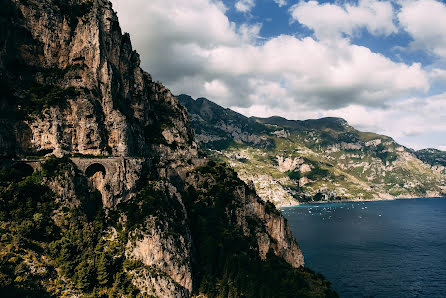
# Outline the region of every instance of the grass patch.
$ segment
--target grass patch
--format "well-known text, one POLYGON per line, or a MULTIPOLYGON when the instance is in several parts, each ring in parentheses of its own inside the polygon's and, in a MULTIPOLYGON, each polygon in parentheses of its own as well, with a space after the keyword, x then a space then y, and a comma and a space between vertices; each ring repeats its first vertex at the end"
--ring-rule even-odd
POLYGON ((36 83, 25 84, 25 88, 22 89, 14 88, 22 91, 14 93, 14 97, 18 106, 19 114, 20 112, 22 118, 27 118, 39 115, 44 109, 63 104, 70 98, 74 98, 80 94, 74 87, 62 88, 58 86, 48 85, 44 85, 36 83))

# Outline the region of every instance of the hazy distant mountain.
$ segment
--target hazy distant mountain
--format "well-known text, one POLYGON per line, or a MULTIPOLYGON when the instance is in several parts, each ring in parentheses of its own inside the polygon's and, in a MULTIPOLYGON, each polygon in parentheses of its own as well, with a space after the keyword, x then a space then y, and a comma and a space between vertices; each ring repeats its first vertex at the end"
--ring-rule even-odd
POLYGON ((261 197, 280 205, 292 204, 297 201, 347 199, 386 199, 398 197, 417 197, 440 196, 446 192, 445 152, 429 149, 416 152, 398 144, 390 137, 368 132, 361 132, 349 125, 343 118, 328 118, 300 121, 288 120, 281 117, 260 118, 254 117, 249 118, 202 98, 195 100, 186 95, 180 95, 178 100, 188 108, 192 125, 196 132, 196 137, 203 147, 210 149, 215 157, 226 161, 236 170, 241 178, 248 182, 252 181, 261 197))

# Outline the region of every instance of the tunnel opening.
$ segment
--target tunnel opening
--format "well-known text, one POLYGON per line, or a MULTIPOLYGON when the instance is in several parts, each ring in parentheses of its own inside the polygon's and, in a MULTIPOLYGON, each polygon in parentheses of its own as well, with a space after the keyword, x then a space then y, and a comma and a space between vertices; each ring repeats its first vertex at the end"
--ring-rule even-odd
POLYGON ((21 163, 17 163, 12 166, 13 175, 22 178, 30 176, 34 173, 34 168, 30 165, 25 163, 19 162, 21 163))
POLYGON ((94 163, 89 166, 88 167, 85 172, 85 175, 89 178, 93 177, 96 173, 101 172, 103 177, 105 177, 106 173, 105 167, 101 164, 97 163, 94 163))

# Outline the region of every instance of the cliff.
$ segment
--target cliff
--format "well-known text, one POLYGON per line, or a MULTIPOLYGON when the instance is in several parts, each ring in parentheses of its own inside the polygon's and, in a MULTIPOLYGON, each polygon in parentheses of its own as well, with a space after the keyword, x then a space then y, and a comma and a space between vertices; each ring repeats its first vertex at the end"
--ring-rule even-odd
MULTIPOLYGON (((162 84, 153 82, 151 76, 141 69, 139 55, 132 49, 129 34, 122 35, 116 15, 108 1, 2 1, 5 8, 2 12, 2 40, 0 61, 2 82, 6 89, 2 97, 2 114, 8 116, 7 123, 10 128, 2 130, 2 155, 55 155, 74 154, 114 156, 140 156, 147 157, 162 152, 174 159, 171 147, 190 149, 193 156, 195 147, 192 132, 188 125, 186 112, 177 102, 176 98, 162 84)), ((183 150, 174 150, 177 154, 183 150)))
POLYGON ((168 90, 140 68, 139 56, 132 48, 129 35, 121 33, 118 21, 110 2, 103 0, 84 1, 80 0, 1 0, 0 25, 0 164, 0 265, 0 290, 8 295, 53 296, 134 296, 187 297, 198 294, 209 296, 273 296, 280 292, 284 296, 307 295, 334 295, 326 281, 320 276, 305 268, 302 253, 285 220, 275 207, 260 200, 254 190, 238 179, 236 174, 224 165, 211 162, 198 150, 186 110, 168 90))

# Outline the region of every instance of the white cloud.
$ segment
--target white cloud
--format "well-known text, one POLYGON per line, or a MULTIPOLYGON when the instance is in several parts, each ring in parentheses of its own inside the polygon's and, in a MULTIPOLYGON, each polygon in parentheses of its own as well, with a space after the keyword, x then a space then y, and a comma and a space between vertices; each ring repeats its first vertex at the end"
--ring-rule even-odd
POLYGON ((228 9, 225 5, 221 0, 215 0, 214 3, 217 7, 222 13, 226 13, 226 12, 228 9))
POLYGON ((287 0, 272 0, 280 7, 287 5, 287 0))
POLYGON ((363 113, 358 113, 359 117, 352 119, 352 123, 361 127, 375 127, 381 132, 392 136, 398 139, 399 138, 416 136, 427 133, 438 132, 446 133, 446 93, 426 98, 411 98, 390 104, 386 109, 373 109, 363 113))
POLYGON ((242 40, 247 43, 255 43, 256 41, 259 37, 260 30, 262 26, 263 25, 259 23, 257 24, 251 25, 243 24, 239 27, 238 32, 241 37, 242 40))
POLYGON ((343 35, 352 36, 361 29, 366 28, 372 35, 389 35, 398 31, 393 22, 394 13, 391 3, 371 0, 360 0, 357 5, 346 3, 342 5, 326 3, 320 4, 316 1, 301 1, 293 6, 289 9, 293 19, 313 30, 316 37, 320 40, 331 40, 341 38, 343 35))
POLYGON ((446 59, 446 5, 438 1, 430 0, 421 0, 419 1, 401 1, 402 8, 398 15, 398 18, 401 25, 414 39, 412 46, 417 49, 426 49, 432 53, 446 59))
POLYGON ((232 95, 231 92, 224 82, 220 80, 217 79, 210 82, 205 82, 204 85, 204 90, 206 94, 208 94, 211 98, 215 98, 215 100, 219 100, 224 99, 232 95))
POLYGON ((439 81, 443 83, 446 83, 446 70, 438 68, 434 68, 433 70, 429 72, 429 76, 432 80, 439 81))
POLYGON ((237 11, 247 13, 245 12, 250 12, 253 7, 255 6, 255 4, 254 0, 240 0, 235 3, 235 7, 237 11))
POLYGON ((389 105, 385 108, 372 108, 354 104, 339 109, 323 110, 315 110, 304 106, 294 110, 280 107, 271 109, 265 105, 254 105, 248 108, 232 107, 237 111, 249 116, 255 116, 268 117, 276 115, 281 115, 290 119, 311 119, 325 117, 340 117, 345 119, 353 126, 358 129, 365 131, 370 131, 391 136, 398 141, 414 149, 420 149, 430 147, 436 147, 442 150, 446 149, 442 147, 444 139, 438 140, 431 139, 420 141, 420 136, 432 133, 435 134, 446 134, 446 93, 438 95, 426 98, 412 98, 400 101, 389 105))
MULTIPOLYGON (((238 76, 242 79, 246 76, 250 78, 261 78, 267 81, 282 82, 289 95, 299 103, 311 104, 312 106, 328 108, 344 106, 354 102, 370 105, 380 105, 388 100, 417 90, 426 91, 429 87, 427 77, 419 64, 414 64, 410 66, 400 63, 395 63, 380 54, 373 53, 367 48, 339 42, 336 47, 320 43, 310 38, 298 39, 291 36, 284 35, 269 40, 261 46, 243 45, 236 47, 220 47, 204 51, 198 54, 208 61, 207 69, 212 73, 230 77, 238 76)), ((255 88, 251 88, 250 94, 257 92, 255 88)))

